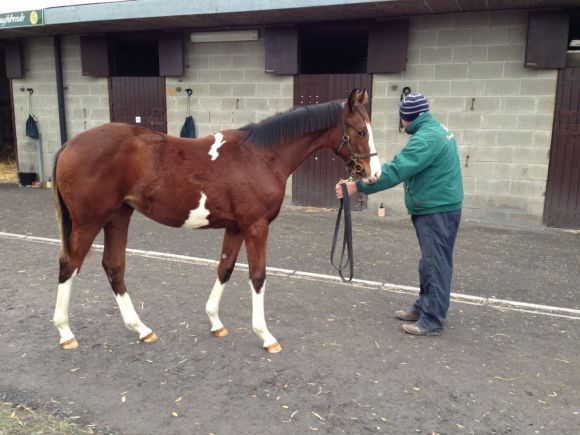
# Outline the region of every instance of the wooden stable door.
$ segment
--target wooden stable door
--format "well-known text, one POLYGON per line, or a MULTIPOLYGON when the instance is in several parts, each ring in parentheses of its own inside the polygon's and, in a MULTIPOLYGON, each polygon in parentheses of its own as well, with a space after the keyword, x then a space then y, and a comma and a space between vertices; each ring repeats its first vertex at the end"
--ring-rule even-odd
MULTIPOLYGON (((294 172, 292 182, 292 200, 294 205, 330 208, 337 208, 339 203, 335 196, 334 187, 337 181, 348 176, 344 161, 329 150, 324 149, 317 152, 308 159, 294 172)), ((364 73, 358 74, 331 74, 299 75, 295 77, 294 100, 294 106, 315 104, 347 98, 353 88, 366 89, 370 99, 372 87, 372 75, 364 73)), ((366 209, 366 196, 362 194, 352 198, 352 210, 361 210, 366 209)))
POLYGON ((549 226, 571 228, 580 228, 580 68, 567 68, 559 70, 551 149, 545 202, 544 221, 549 226))
POLYGON ((143 126, 163 133, 167 132, 166 104, 165 85, 165 77, 139 77, 130 76, 126 77, 109 77, 109 90, 110 114, 112 122, 121 122, 143 126))

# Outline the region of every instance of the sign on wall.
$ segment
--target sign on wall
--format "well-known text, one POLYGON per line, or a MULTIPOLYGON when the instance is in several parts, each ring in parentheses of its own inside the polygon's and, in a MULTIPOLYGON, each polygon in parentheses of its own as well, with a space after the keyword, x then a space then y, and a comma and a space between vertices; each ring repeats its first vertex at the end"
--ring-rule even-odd
POLYGON ((22 27, 26 27, 40 25, 44 24, 43 10, 30 10, 28 11, 23 11, 4 13, 0 13, 0 29, 7 28, 22 27))

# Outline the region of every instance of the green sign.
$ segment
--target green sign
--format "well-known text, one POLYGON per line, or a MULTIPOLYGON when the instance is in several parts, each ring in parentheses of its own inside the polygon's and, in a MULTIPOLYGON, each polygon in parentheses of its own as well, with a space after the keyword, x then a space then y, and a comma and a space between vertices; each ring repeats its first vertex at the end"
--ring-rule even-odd
POLYGON ((21 11, 17 12, 5 13, 0 14, 0 29, 6 28, 23 27, 33 26, 40 25, 44 24, 43 17, 43 10, 32 10, 30 11, 21 11))

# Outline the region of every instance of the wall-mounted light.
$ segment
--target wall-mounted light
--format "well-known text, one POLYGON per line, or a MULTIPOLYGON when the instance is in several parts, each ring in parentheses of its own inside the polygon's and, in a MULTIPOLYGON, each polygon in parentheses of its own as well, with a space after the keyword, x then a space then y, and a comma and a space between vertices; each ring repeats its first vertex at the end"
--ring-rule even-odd
POLYGON ((205 32, 197 32, 191 33, 190 38, 191 42, 197 43, 204 42, 223 42, 246 41, 257 41, 259 38, 258 30, 242 30, 238 31, 227 31, 205 32))

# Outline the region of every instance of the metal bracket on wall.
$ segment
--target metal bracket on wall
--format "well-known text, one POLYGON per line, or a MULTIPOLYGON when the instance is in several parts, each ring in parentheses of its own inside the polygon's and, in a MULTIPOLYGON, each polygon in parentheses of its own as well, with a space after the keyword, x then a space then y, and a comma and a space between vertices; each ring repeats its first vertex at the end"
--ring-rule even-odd
MULTIPOLYGON (((404 97, 405 97, 411 93, 411 88, 409 87, 404 87, 401 94, 400 99, 400 101, 402 101, 404 97)), ((403 120, 399 119, 399 132, 400 134, 403 130, 403 126, 402 121, 403 120)))
POLYGON ((191 88, 186 88, 188 89, 185 89, 187 96, 187 116, 191 116, 191 105, 190 107, 191 100, 191 96, 193 92, 191 88))

